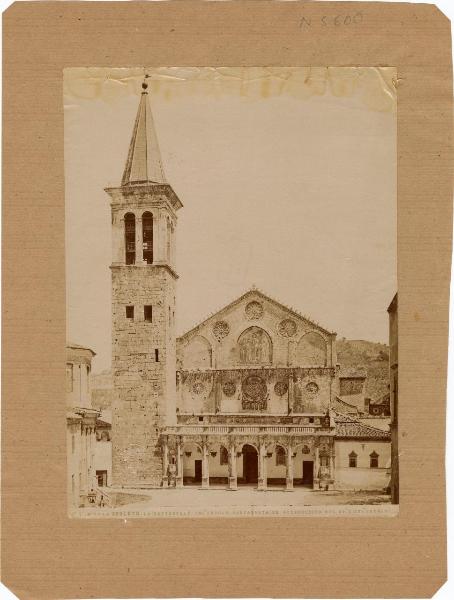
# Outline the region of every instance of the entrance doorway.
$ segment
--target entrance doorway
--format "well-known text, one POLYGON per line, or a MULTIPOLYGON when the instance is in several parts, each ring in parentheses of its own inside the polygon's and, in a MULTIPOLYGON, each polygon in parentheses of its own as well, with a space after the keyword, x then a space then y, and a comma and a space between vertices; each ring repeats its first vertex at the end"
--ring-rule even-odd
POLYGON ((195 470, 194 479, 194 483, 201 483, 202 479, 202 460, 195 460, 194 465, 194 472, 195 470))
POLYGON ((107 486, 107 470, 96 470, 97 483, 98 487, 103 487, 107 486))
POLYGON ((313 470, 313 461, 303 461, 302 485, 313 486, 313 481, 314 477, 313 470))
POLYGON ((243 478, 245 483, 258 483, 258 455, 256 450, 253 446, 249 445, 245 445, 243 448, 243 478))

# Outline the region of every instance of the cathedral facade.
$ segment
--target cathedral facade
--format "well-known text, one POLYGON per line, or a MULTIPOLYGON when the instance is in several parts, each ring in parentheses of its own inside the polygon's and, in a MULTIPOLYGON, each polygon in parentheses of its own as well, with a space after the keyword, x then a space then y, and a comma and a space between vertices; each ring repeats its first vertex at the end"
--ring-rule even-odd
POLYGON ((289 491, 297 485, 326 490, 341 487, 381 489, 389 484, 390 432, 362 422, 361 374, 343 378, 336 356, 336 334, 258 290, 253 288, 177 339, 175 335, 176 281, 175 249, 178 211, 183 204, 165 178, 148 98, 147 83, 144 84, 121 185, 105 189, 111 198, 113 254, 112 266, 112 371, 114 394, 112 409, 112 474, 114 487, 136 488, 198 485, 204 489, 216 484, 232 491, 244 483, 264 490, 273 485, 289 491))

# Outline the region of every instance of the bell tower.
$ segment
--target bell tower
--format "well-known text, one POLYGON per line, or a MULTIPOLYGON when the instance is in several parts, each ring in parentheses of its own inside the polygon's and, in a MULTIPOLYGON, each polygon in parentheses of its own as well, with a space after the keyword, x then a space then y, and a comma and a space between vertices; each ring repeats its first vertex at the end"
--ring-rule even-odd
POLYGON ((112 370, 115 395, 112 408, 112 451, 113 485, 127 487, 152 487, 162 485, 162 459, 159 441, 160 428, 176 422, 176 349, 174 324, 177 275, 175 271, 175 237, 177 212, 183 205, 165 177, 148 97, 147 84, 145 79, 134 125, 125 167, 120 187, 105 188, 111 200, 112 228, 112 259, 111 270, 112 292, 112 370))

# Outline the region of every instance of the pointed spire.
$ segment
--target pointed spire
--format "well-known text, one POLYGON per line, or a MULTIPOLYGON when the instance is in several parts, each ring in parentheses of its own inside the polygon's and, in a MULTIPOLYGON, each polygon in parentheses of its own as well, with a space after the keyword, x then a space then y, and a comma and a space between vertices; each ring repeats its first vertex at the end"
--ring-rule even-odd
POLYGON ((147 90, 148 86, 146 82, 147 75, 145 75, 145 79, 142 85, 142 93, 132 135, 127 159, 124 171, 121 185, 124 186, 141 183, 167 183, 165 177, 157 138, 154 126, 153 118, 148 100, 148 94, 147 90))

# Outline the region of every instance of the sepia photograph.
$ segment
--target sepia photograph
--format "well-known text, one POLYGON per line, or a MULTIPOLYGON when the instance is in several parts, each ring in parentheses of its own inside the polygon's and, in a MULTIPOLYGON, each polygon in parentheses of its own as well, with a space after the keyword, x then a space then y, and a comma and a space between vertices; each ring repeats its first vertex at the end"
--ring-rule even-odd
POLYGON ((77 518, 265 516, 396 516, 399 502, 398 425, 396 69, 389 67, 175 67, 71 68, 64 69, 67 342, 66 378, 67 499, 69 516, 77 518))

